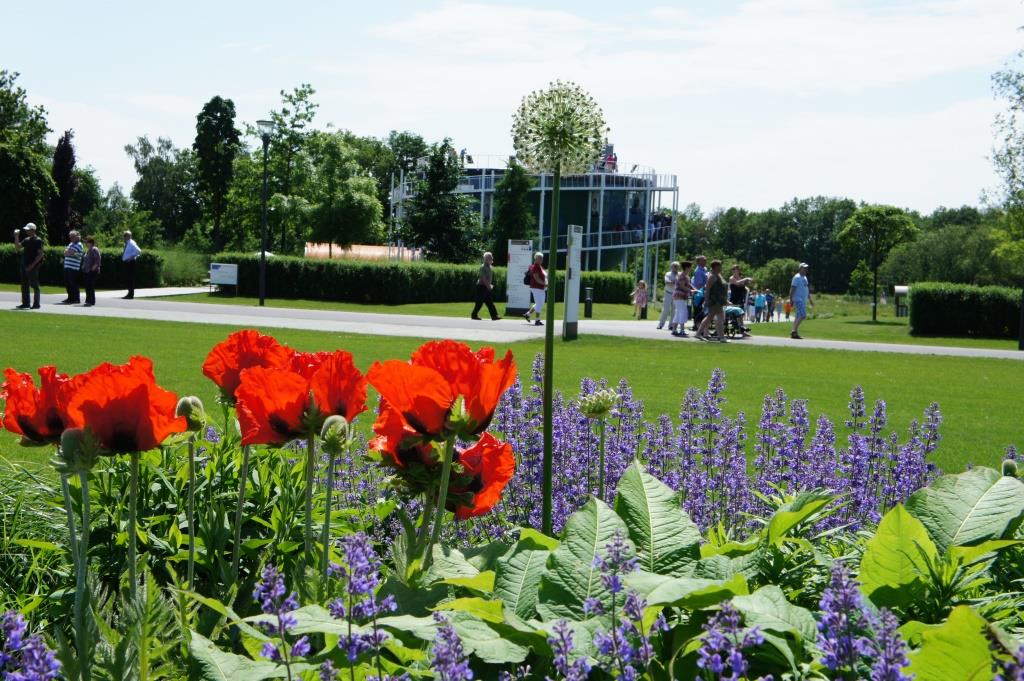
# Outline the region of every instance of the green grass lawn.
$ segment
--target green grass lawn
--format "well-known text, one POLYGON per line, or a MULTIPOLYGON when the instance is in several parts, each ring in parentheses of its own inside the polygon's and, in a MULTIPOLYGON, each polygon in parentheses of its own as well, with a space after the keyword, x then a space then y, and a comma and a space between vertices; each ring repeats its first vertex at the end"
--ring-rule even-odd
MULTIPOLYGON (((713 367, 726 371, 726 414, 745 411, 749 423, 756 423, 763 396, 781 386, 791 397, 808 398, 812 417, 826 414, 841 428, 851 387, 861 384, 869 400, 886 399, 891 427, 902 433, 931 401, 939 401, 944 418, 943 439, 935 462, 947 470, 961 469, 966 462, 996 466, 1007 444, 1024 445, 1024 389, 1024 361, 977 359, 749 346, 738 343, 723 345, 602 337, 584 337, 572 343, 556 342, 556 388, 574 393, 582 377, 607 378, 611 383, 626 378, 652 418, 662 413, 676 415, 681 396, 689 385, 704 386, 713 367)), ((50 315, 32 316, 0 311, 0 324, 5 330, 0 365, 34 372, 39 365, 54 364, 67 373, 84 372, 102 361, 123 362, 133 353, 152 357, 160 384, 181 394, 198 394, 216 417, 215 386, 201 374, 201 364, 209 349, 232 330, 213 325, 50 315)), ((423 341, 411 338, 381 337, 283 329, 267 330, 281 341, 302 350, 346 349, 353 353, 359 367, 365 370, 375 359, 404 358, 423 341)), ((0 431, 0 457, 45 463, 50 451, 20 448, 10 434, 0 431)), ((498 346, 500 353, 510 347, 522 372, 528 374, 534 354, 542 349, 542 340, 498 346)), ((365 428, 373 418, 366 414, 360 419, 365 428)))
MULTIPOLYGON (((1012 350, 1018 348, 1015 340, 990 339, 976 339, 960 337, 923 337, 909 335, 909 317, 895 318, 893 305, 880 306, 877 323, 871 321, 870 302, 851 300, 844 296, 822 295, 814 297, 816 305, 809 310, 811 316, 801 324, 800 332, 804 337, 817 339, 957 347, 970 347, 1012 350)), ((326 310, 454 317, 468 317, 472 307, 472 303, 432 303, 397 305, 380 305, 308 300, 267 300, 266 305, 270 307, 326 310)), ((167 300, 252 306, 256 304, 255 298, 203 293, 178 296, 167 296, 167 300)), ((593 304, 594 318, 604 320, 633 320, 633 306, 622 304, 593 304)), ((790 322, 751 324, 752 330, 757 335, 787 337, 791 329, 790 322)), ((649 320, 640 323, 655 323, 660 315, 660 307, 653 304, 648 309, 649 320)), ((561 319, 563 306, 560 302, 556 307, 556 317, 561 319)), ((503 311, 503 304, 498 303, 499 312, 503 311)), ((583 305, 578 316, 583 319, 583 305)))
MULTIPOLYGON (((44 285, 40 287, 42 294, 64 293, 66 292, 65 288, 58 286, 44 285)), ((9 292, 20 292, 21 290, 20 284, 14 284, 0 283, 0 291, 9 292)))

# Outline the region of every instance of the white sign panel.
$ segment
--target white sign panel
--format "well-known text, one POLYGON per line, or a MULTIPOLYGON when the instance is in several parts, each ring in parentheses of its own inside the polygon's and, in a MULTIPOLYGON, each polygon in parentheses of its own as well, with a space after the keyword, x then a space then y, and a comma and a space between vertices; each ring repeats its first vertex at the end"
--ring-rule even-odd
POLYGON ((508 242, 508 257, 506 282, 507 294, 507 314, 524 313, 529 309, 531 303, 529 286, 524 283, 524 275, 533 262, 533 242, 529 240, 510 240, 508 242))
POLYGON ((227 285, 238 286, 238 264, 211 263, 209 274, 211 285, 227 285))
POLYGON ((568 229, 566 269, 566 280, 563 328, 563 338, 570 340, 576 338, 579 308, 581 273, 581 256, 583 227, 578 225, 569 225, 568 229))

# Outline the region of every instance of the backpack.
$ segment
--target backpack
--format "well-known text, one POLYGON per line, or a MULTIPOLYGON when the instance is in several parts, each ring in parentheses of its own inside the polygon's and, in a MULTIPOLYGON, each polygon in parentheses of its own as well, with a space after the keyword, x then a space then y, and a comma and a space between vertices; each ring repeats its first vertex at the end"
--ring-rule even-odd
POLYGON ((528 286, 530 285, 532 280, 531 272, 530 268, 525 272, 523 280, 523 284, 528 286))

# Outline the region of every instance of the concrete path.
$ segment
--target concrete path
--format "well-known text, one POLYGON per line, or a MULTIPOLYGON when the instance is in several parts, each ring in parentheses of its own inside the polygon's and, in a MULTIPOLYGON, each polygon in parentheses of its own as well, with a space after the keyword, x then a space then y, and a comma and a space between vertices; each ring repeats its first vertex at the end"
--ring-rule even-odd
MULTIPOLYGON (((452 338, 466 341, 504 343, 543 338, 545 327, 528 324, 520 318, 477 321, 465 318, 246 306, 153 300, 149 298, 207 291, 201 288, 137 289, 134 300, 123 300, 119 291, 97 292, 97 306, 89 307, 56 305, 64 294, 43 294, 41 310, 19 311, 11 309, 20 303, 20 293, 0 291, 0 310, 7 308, 12 315, 53 314, 127 318, 226 325, 239 328, 288 328, 347 333, 428 338, 452 338)), ((949 356, 976 357, 1024 360, 1024 352, 1009 350, 806 339, 801 340, 757 336, 733 341, 734 345, 749 345, 949 356)), ((579 333, 649 339, 675 343, 700 343, 692 338, 676 339, 665 330, 657 330, 655 321, 615 321, 582 319, 579 323, 579 333)), ((556 322, 556 334, 561 335, 561 322, 556 322)), ((17 323, 17 319, 7 318, 3 323, 17 323)))

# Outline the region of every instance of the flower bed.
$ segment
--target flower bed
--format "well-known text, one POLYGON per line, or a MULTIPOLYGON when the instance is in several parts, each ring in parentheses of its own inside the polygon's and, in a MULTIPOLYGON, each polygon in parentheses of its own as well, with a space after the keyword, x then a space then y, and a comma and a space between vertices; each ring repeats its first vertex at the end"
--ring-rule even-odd
POLYGON ((530 383, 519 383, 513 358, 449 341, 428 342, 408 359, 377 363, 363 376, 347 352, 298 353, 255 331, 242 331, 212 349, 202 369, 220 388, 224 431, 211 426, 203 404, 160 388, 145 357, 70 377, 44 366, 38 386, 29 374, 5 371, 3 426, 30 444, 54 446, 61 487, 46 491, 53 504, 34 503, 31 521, 5 511, 1 546, 18 547, 10 567, 0 561, 0 608, 8 610, 0 637, 0 674, 20 678, 396 678, 900 679, 1021 678, 1024 489, 1011 451, 1002 471, 981 468, 943 476, 927 462, 940 443, 941 416, 934 404, 901 435, 890 431, 883 400, 869 407, 861 390, 853 388, 847 422, 810 421, 808 405, 781 392, 766 396, 756 425, 724 412, 725 376, 716 371, 705 388, 686 391, 678 417, 649 419, 625 382, 611 388, 585 379, 576 397, 554 396, 553 537, 541 533, 544 481, 539 358, 530 383), (364 441, 352 426, 373 403, 377 395, 372 439, 364 441))

